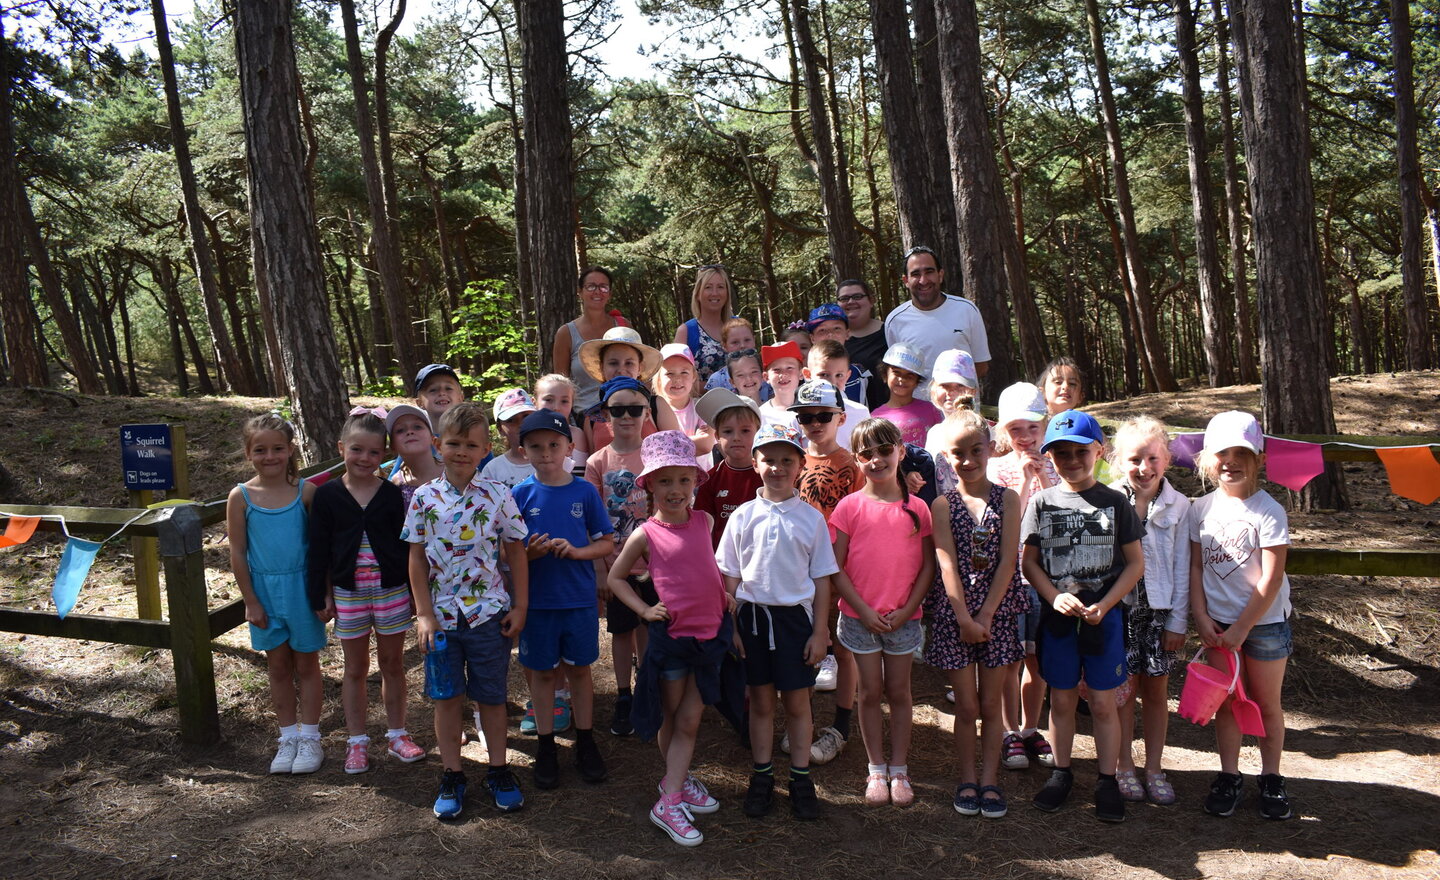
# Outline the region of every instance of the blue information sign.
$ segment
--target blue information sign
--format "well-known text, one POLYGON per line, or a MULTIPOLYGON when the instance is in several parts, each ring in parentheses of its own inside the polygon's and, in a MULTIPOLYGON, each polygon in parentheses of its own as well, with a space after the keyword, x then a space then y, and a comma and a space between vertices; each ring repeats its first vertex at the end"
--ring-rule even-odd
POLYGON ((165 424, 147 424, 143 425, 125 425, 121 427, 122 470, 126 490, 170 490, 174 488, 174 471, 173 450, 170 426, 165 424))

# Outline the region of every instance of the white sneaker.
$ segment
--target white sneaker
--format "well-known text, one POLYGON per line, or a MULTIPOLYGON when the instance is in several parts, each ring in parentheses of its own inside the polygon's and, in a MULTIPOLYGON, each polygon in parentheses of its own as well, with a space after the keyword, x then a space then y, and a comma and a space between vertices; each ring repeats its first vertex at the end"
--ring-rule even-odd
POLYGON ((838 664, 833 654, 827 654, 820 664, 814 688, 818 691, 835 691, 837 686, 838 664))
POLYGON ((311 773, 319 769, 323 762, 323 749, 319 740, 301 737, 297 739, 295 756, 290 772, 297 775, 311 773))
POLYGON ((298 738, 293 736, 280 739, 278 749, 271 763, 269 773, 274 774, 291 774, 296 755, 298 738))
POLYGON ((826 727, 820 729, 810 749, 812 766, 826 764, 834 760, 843 750, 847 741, 835 727, 826 727))

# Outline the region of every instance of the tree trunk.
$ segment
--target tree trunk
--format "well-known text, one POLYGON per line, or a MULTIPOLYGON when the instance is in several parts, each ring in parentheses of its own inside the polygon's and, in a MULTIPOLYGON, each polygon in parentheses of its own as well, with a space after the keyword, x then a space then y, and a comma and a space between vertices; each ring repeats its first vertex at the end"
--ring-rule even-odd
POLYGON ((1120 133, 1101 21, 1098 0, 1085 0, 1087 22, 1096 69, 1096 78, 1109 157, 1111 162, 1116 204, 1121 224, 1125 260, 1124 265, 1131 282, 1139 326, 1141 348, 1155 382, 1157 392, 1178 391, 1158 328, 1158 320, 1152 299, 1151 280, 1140 246, 1129 185, 1127 159, 1120 133))
POLYGON ((576 267, 574 226, 573 147, 567 97, 568 80, 563 0, 527 0, 518 5, 522 55, 525 206, 530 280, 538 323, 541 372, 566 366, 551 364, 551 347, 548 343, 571 316, 576 267))
POLYGON ((292 4, 288 2, 263 3, 244 0, 236 5, 235 30, 251 201, 257 245, 256 262, 262 266, 274 314, 285 381, 292 396, 300 440, 313 461, 336 449, 348 398, 340 369, 326 297, 315 216, 304 173, 305 159, 298 102, 299 85, 291 29, 292 4))
POLYGON ((369 100, 369 92, 360 45, 354 0, 340 0, 348 69, 355 106, 360 155, 365 180, 372 246, 381 295, 394 344, 394 355, 403 386, 409 394, 414 392, 411 383, 419 366, 414 349, 404 287, 398 243, 387 207, 381 170, 375 147, 375 135, 369 100))
POLYGON ((1222 149, 1224 162, 1227 217, 1236 335, 1236 365, 1239 382, 1247 384, 1259 383, 1259 377, 1249 295, 1244 228, 1246 215, 1245 192, 1240 180, 1230 82, 1230 40, 1227 14, 1223 6, 1224 0, 1211 0, 1216 26, 1217 81, 1222 149))
POLYGON ((0 19, 0 310, 9 382, 16 387, 50 385, 42 353, 37 341, 37 325, 30 302, 29 282, 24 255, 24 241, 19 204, 23 196, 13 129, 13 78, 10 42, 4 31, 4 22, 0 19))
POLYGON ((254 381, 254 394, 258 396, 271 396, 271 390, 264 369, 264 359, 259 357, 259 351, 251 351, 251 344, 258 340, 258 336, 250 336, 246 321, 245 313, 253 308, 236 285, 230 266, 231 262, 225 241, 214 219, 201 208, 199 213, 206 233, 206 238, 213 254, 216 277, 238 356, 243 369, 254 381))
POLYGON ((1395 71, 1395 106, 1399 200, 1401 227, 1401 267, 1404 310, 1406 315, 1406 344, 1407 366, 1412 370, 1427 369, 1434 365, 1432 346, 1432 323, 1428 300, 1425 295, 1422 249, 1421 245, 1423 217, 1419 188, 1419 165, 1417 139, 1417 118, 1414 93, 1414 64, 1409 2, 1405 0, 1391 0, 1391 40, 1395 71))
MULTIPOLYGON (((1294 16, 1287 0, 1231 0, 1231 19, 1237 38, 1235 49, 1239 75, 1250 91, 1244 130, 1254 222, 1262 372, 1261 397, 1266 429, 1277 434, 1333 434, 1335 429, 1325 354, 1324 321, 1325 302, 1315 238, 1313 193, 1309 164, 1295 159, 1305 155, 1306 124, 1299 95, 1304 83, 1296 62, 1294 16)), ((1301 493, 1305 507, 1339 508, 1346 506, 1343 477, 1333 463, 1301 493)))
POLYGON ((1191 0, 1173 0, 1176 26, 1176 47, 1182 72, 1182 87, 1193 222, 1197 261, 1197 275, 1207 376, 1211 387, 1229 386, 1235 382, 1229 346, 1232 335, 1232 312, 1225 293, 1218 249, 1218 230, 1212 195, 1200 69, 1195 36, 1196 13, 1191 0))
POLYGON ((881 88, 880 97, 902 248, 936 242, 939 223, 935 213, 934 191, 921 123, 912 56, 908 14, 905 0, 869 0, 877 75, 881 88))
POLYGON ((975 0, 936 0, 943 105, 950 163, 953 169, 961 260, 959 266, 965 289, 970 293, 980 310, 986 327, 991 358, 983 388, 986 402, 995 402, 999 391, 1017 380, 1005 268, 996 203, 1003 195, 990 134, 980 71, 980 44, 975 0))
POLYGON ((913 0, 916 67, 916 88, 918 105, 929 110, 919 115, 924 141, 923 151, 929 163, 928 179, 938 224, 937 239, 926 243, 938 252, 941 266, 952 267, 952 275, 947 281, 954 295, 966 295, 963 276, 953 270, 961 265, 962 256, 956 212, 955 178, 950 165, 945 116, 934 109, 942 106, 942 85, 936 5, 936 0, 913 0))
POLYGON ((1001 157, 1006 167, 1004 177, 1009 186, 1001 188, 1006 194, 997 200, 998 224, 1004 255, 1011 302, 1014 309, 1024 372, 1030 376, 1038 376, 1050 359, 1050 351, 1041 316, 1028 279, 1028 265, 1025 250, 1024 204, 1021 186, 1021 176, 1011 156, 1002 114, 998 109, 995 115, 996 138, 999 142, 1001 157))

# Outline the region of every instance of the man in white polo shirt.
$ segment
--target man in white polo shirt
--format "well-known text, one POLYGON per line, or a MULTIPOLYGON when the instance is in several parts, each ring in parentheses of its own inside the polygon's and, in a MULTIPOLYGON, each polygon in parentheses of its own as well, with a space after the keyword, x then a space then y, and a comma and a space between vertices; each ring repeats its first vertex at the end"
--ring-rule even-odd
MULTIPOLYGON (((924 363, 932 364, 941 352, 955 348, 969 352, 974 360, 977 376, 982 378, 987 374, 990 357, 985 327, 978 307, 968 299, 945 294, 943 290, 944 274, 934 250, 918 245, 905 253, 903 282, 911 298, 893 310, 884 321, 887 344, 903 342, 916 346, 922 354, 924 363)), ((922 383, 915 393, 924 399, 928 393, 928 383, 922 383)))

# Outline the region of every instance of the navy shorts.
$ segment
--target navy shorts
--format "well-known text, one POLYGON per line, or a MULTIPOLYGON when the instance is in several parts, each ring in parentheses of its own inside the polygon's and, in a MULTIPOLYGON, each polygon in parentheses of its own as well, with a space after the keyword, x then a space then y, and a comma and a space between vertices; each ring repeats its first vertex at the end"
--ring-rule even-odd
MULTIPOLYGON (((1249 658, 1261 661, 1270 661, 1286 659, 1293 653, 1293 637, 1291 625, 1288 620, 1278 622, 1253 626, 1242 646, 1243 654, 1249 658)), ((1233 624, 1221 624, 1217 622, 1219 629, 1223 631, 1233 624)))
POLYGON ((455 630, 447 631, 445 659, 453 681, 466 681, 465 692, 470 699, 482 705, 504 705, 507 698, 507 682, 511 640, 501 634, 501 621, 504 615, 499 613, 482 622, 470 626, 462 615, 455 630))
POLYGON ((804 659, 805 646, 815 629, 810 613, 804 606, 773 606, 742 602, 737 610, 737 626, 745 653, 744 663, 747 687, 773 686, 781 691, 809 689, 814 686, 818 668, 807 664, 804 659))
MULTIPOLYGON (((1065 627, 1065 635, 1056 635, 1048 626, 1042 626, 1038 635, 1040 676, 1054 689, 1066 690, 1078 687, 1082 674, 1088 686, 1093 690, 1108 690, 1120 686, 1128 679, 1128 666, 1125 648, 1123 615, 1119 607, 1108 612, 1099 623, 1103 645, 1099 654, 1083 655, 1079 652, 1079 639, 1074 626, 1065 627)), ((1066 617, 1067 621, 1080 622, 1080 618, 1066 617)))
POLYGON ((519 637, 518 659, 525 668, 538 671, 548 671, 557 668, 562 662, 570 666, 583 667, 592 665, 599 658, 598 620, 594 605, 576 609, 533 609, 528 612, 526 624, 519 637))
MULTIPOLYGON (((638 628, 642 621, 636 613, 617 598, 612 596, 606 603, 606 629, 609 634, 626 634, 638 628)), ((626 581, 642 600, 651 605, 658 603, 659 599, 650 577, 626 576, 626 581)))

